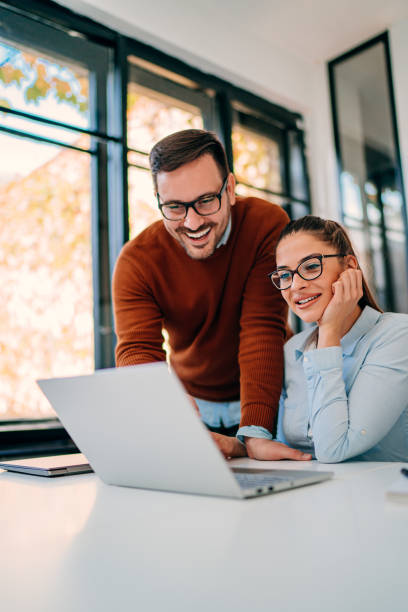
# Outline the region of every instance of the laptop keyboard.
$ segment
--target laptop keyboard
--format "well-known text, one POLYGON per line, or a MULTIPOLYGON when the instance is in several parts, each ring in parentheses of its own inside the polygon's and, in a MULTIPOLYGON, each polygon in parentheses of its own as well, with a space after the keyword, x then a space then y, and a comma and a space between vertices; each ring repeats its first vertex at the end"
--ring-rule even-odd
POLYGON ((254 473, 244 472, 239 472, 234 469, 234 475, 238 482, 241 488, 248 489, 248 488, 263 487, 265 486, 270 487, 278 484, 284 482, 290 482, 290 477, 286 476, 279 476, 268 473, 263 474, 259 472, 254 473))

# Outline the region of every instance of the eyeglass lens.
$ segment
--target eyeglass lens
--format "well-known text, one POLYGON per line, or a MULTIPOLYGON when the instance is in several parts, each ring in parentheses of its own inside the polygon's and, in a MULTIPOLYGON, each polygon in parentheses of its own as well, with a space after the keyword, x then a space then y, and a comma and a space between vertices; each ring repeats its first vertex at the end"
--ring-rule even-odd
MULTIPOLYGON (((319 258, 310 258, 299 265, 297 269, 298 274, 305 280, 312 280, 320 276, 322 269, 322 265, 319 258)), ((275 271, 271 276, 271 279, 277 288, 282 289, 288 288, 292 285, 293 276, 292 271, 283 269, 275 271)))
MULTIPOLYGON (((195 201, 193 205, 195 211, 200 215, 204 216, 212 214, 219 211, 220 205, 220 201, 217 195, 211 195, 195 201)), ((175 203, 170 203, 162 206, 162 212, 167 219, 174 220, 183 219, 187 214, 187 209, 192 206, 187 207, 183 204, 175 203)))

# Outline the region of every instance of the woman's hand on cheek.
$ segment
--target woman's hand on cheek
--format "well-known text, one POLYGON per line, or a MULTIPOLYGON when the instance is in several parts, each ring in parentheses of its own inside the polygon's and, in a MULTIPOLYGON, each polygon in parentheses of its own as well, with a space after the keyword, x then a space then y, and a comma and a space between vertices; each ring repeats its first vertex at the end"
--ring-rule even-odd
POLYGON ((337 281, 332 285, 333 295, 321 318, 318 322, 319 328, 319 337, 318 348, 322 348, 325 346, 339 345, 341 337, 346 333, 350 327, 349 323, 363 294, 362 283, 362 274, 360 269, 349 268, 341 273, 337 281))

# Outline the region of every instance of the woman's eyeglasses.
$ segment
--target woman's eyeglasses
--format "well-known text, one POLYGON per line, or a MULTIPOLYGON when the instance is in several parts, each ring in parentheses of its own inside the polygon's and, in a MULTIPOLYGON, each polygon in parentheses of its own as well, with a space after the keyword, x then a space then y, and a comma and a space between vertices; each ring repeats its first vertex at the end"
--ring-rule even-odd
POLYGON ((292 284, 294 275, 297 274, 304 280, 313 280, 317 278, 322 274, 323 266, 322 260, 325 258, 336 257, 345 257, 347 254, 332 254, 328 255, 315 255, 308 257, 298 265, 298 266, 294 271, 287 268, 279 268, 273 272, 268 274, 273 284, 279 290, 284 290, 290 288, 292 284))

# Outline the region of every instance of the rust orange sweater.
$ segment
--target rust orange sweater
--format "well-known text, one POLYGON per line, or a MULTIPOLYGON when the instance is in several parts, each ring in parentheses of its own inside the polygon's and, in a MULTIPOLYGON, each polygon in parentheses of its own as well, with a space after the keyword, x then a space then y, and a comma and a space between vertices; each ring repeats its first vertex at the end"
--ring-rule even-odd
POLYGON ((278 206, 257 198, 238 198, 231 210, 232 220, 231 232, 226 244, 217 248, 212 256, 204 260, 193 260, 167 231, 161 221, 156 222, 124 246, 116 264, 113 280, 115 324, 118 341, 116 351, 117 366, 124 366, 164 360, 162 327, 168 331, 171 351, 170 362, 189 394, 199 398, 215 401, 225 401, 241 398, 241 426, 253 425, 272 430, 280 395, 283 372, 283 349, 287 311, 284 301, 266 275, 274 269, 274 246, 281 229, 289 222, 286 213, 278 206))

